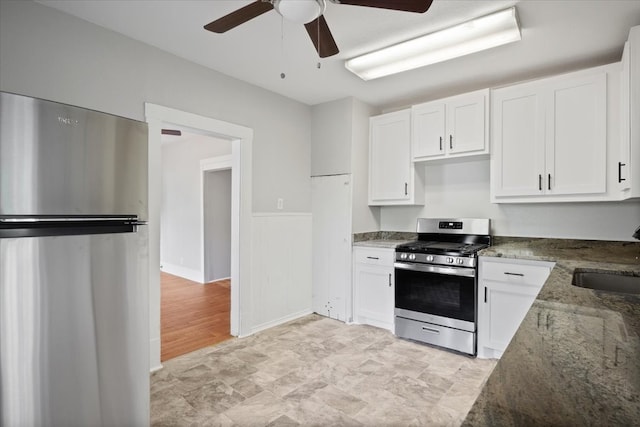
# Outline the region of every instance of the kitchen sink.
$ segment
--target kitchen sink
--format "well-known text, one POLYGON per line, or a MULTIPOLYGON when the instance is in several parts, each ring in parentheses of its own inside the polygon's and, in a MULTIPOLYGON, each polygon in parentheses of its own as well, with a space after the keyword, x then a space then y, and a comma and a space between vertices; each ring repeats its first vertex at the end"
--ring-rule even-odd
POLYGON ((634 294, 640 294, 640 276, 635 276, 618 272, 596 272, 576 270, 573 275, 572 285, 580 287, 603 291, 634 294))

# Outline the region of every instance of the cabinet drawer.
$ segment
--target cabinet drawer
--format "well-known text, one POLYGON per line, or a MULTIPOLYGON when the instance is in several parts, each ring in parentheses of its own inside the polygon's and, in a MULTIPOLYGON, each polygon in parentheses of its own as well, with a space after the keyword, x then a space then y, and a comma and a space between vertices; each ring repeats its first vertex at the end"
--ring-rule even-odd
POLYGON ((497 262, 481 260, 480 269, 480 275, 481 279, 501 282, 531 285, 541 287, 547 279, 554 264, 549 262, 523 263, 497 262))
POLYGON ((391 249, 377 249, 358 247, 354 249, 354 262, 364 264, 369 264, 385 266, 393 266, 395 258, 395 250, 391 249))

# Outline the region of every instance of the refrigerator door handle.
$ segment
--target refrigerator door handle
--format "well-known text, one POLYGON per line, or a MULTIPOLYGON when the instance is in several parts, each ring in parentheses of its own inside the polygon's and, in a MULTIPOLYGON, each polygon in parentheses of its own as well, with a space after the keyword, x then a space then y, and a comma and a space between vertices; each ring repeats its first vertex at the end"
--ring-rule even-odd
POLYGON ((0 218, 0 238, 18 238, 75 235, 84 235, 126 233, 136 232, 139 225, 146 225, 144 221, 138 221, 134 215, 133 217, 93 217, 47 218, 21 217, 7 218, 9 217, 0 218))
POLYGON ((128 216, 57 216, 53 215, 49 216, 44 215, 40 216, 17 215, 15 216, 0 216, 0 223, 29 223, 33 224, 42 223, 74 223, 92 221, 136 221, 138 217, 134 215, 128 216))

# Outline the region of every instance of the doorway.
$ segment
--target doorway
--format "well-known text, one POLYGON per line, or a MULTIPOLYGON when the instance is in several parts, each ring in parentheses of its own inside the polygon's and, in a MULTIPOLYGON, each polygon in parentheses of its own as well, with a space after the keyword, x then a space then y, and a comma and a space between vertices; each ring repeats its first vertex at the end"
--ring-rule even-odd
POLYGON ((243 336, 250 328, 250 319, 248 313, 250 291, 252 190, 252 153, 253 133, 252 129, 203 116, 145 102, 145 111, 149 132, 149 265, 148 273, 149 291, 150 349, 150 370, 154 371, 162 368, 160 360, 161 351, 160 316, 161 295, 160 290, 160 228, 162 163, 161 146, 161 129, 173 126, 183 126, 202 133, 231 141, 232 180, 231 285, 230 331, 232 336, 243 336))
POLYGON ((213 345, 230 338, 231 214, 232 172, 231 141, 199 133, 184 127, 173 126, 162 135, 162 174, 160 246, 161 278, 161 361, 213 345))

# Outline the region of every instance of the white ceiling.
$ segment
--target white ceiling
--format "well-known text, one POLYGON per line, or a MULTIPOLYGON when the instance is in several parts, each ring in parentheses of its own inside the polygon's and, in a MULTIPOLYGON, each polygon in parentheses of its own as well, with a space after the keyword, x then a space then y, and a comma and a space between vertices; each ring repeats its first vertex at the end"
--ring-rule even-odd
POLYGON ((321 69, 317 68, 318 58, 304 27, 282 20, 276 11, 271 11, 221 35, 203 30, 204 25, 251 2, 247 0, 44 0, 40 2, 199 64, 310 105, 351 96, 376 106, 388 108, 476 89, 617 61, 630 27, 640 24, 640 0, 609 1, 565 0, 435 0, 427 13, 419 14, 328 3, 325 16, 340 50, 338 55, 321 60, 321 69), (400 74, 366 82, 344 69, 344 59, 502 9, 516 4, 522 28, 522 41, 400 74), (280 79, 283 71, 287 78, 280 79))

